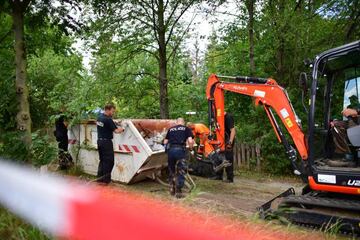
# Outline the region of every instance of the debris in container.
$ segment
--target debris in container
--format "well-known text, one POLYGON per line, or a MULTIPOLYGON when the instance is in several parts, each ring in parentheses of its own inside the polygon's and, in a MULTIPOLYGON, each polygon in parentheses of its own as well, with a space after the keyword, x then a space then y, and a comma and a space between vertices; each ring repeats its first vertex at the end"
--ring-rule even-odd
MULTIPOLYGON (((160 133, 156 133, 154 136, 149 137, 145 137, 145 141, 150 148, 154 151, 159 151, 164 150, 164 146, 162 144, 164 139, 166 135, 166 131, 164 129, 164 131, 160 133)), ((146 133, 142 132, 141 133, 142 136, 146 136, 146 133)))
POLYGON ((165 149, 163 145, 156 143, 150 148, 154 151, 160 151, 165 149))

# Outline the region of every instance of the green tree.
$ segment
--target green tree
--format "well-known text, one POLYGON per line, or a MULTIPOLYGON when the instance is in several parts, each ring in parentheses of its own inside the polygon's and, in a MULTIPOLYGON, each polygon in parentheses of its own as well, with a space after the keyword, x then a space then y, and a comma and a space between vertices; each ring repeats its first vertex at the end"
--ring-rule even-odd
POLYGON ((34 2, 30 0, 0 0, 0 12, 3 12, 11 16, 12 27, 14 34, 15 69, 15 84, 18 112, 16 117, 17 127, 20 132, 22 132, 22 140, 25 145, 30 146, 31 144, 31 120, 29 100, 29 92, 27 84, 27 57, 25 37, 25 18, 28 16, 35 20, 32 24, 37 25, 41 25, 41 23, 51 15, 54 24, 58 24, 68 28, 73 28, 77 25, 69 15, 68 11, 66 15, 67 8, 65 3, 75 6, 75 0, 72 4, 71 1, 58 1, 61 5, 57 7, 49 0, 34 2))
POLYGON ((125 61, 137 54, 145 52, 154 57, 157 62, 157 74, 153 72, 151 73, 158 80, 159 90, 159 96, 160 118, 169 118, 169 111, 168 86, 169 82, 168 69, 169 61, 174 57, 189 29, 192 21, 185 27, 181 24, 181 20, 189 8, 195 5, 199 1, 191 0, 176 1, 170 0, 166 1, 162 0, 154 0, 150 1, 144 0, 131 0, 122 2, 114 1, 95 1, 94 5, 97 11, 101 13, 100 20, 94 25, 98 28, 102 22, 100 34, 108 41, 114 37, 119 38, 122 43, 123 48, 127 48, 128 56, 125 61), (109 13, 117 13, 111 15, 109 19, 109 13))

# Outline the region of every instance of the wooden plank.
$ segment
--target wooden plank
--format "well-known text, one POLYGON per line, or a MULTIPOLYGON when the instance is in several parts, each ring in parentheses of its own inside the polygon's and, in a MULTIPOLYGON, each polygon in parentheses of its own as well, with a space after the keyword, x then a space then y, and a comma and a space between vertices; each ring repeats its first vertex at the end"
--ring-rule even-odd
POLYGON ((247 163, 245 164, 247 164, 247 168, 250 169, 250 162, 251 154, 251 150, 249 145, 246 145, 246 159, 247 163))
POLYGON ((257 146, 253 145, 251 147, 251 160, 253 160, 253 162, 256 158, 256 147, 257 146))
POLYGON ((260 153, 261 149, 260 144, 257 143, 256 146, 256 168, 257 170, 261 170, 261 154, 260 156, 261 151, 260 153))
POLYGON ((241 156, 241 144, 239 143, 235 146, 237 146, 237 150, 236 154, 237 156, 238 166, 239 168, 242 167, 241 156))
POLYGON ((245 145, 243 142, 241 145, 241 161, 242 165, 245 165, 246 162, 245 158, 246 160, 246 154, 245 145))
POLYGON ((234 168, 234 169, 238 168, 239 165, 238 164, 237 153, 236 155, 237 151, 237 147, 236 143, 233 147, 233 156, 234 162, 233 160, 234 168))

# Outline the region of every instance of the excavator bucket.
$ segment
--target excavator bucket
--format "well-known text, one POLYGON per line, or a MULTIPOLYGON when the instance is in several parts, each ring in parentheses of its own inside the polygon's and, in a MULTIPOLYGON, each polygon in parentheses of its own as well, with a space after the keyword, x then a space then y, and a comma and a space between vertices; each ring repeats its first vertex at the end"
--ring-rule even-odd
POLYGON ((261 206, 257 208, 257 210, 261 219, 266 219, 270 216, 273 216, 273 213, 281 201, 281 199, 292 195, 295 195, 295 191, 294 188, 290 188, 285 191, 272 199, 261 206))

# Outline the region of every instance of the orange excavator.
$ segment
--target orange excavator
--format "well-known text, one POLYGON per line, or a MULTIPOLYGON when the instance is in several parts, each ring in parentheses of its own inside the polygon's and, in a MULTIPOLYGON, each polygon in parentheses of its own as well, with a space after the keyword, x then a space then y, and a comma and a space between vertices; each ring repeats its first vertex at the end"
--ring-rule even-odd
MULTIPOLYGON (((242 76, 232 77, 212 74, 208 80, 206 91, 208 102, 208 108, 210 132, 209 136, 221 150, 225 150, 225 135, 224 120, 225 104, 224 95, 226 91, 249 96, 253 98, 256 105, 263 107, 270 121, 279 142, 283 144, 295 174, 301 177, 305 184, 301 195, 296 195, 294 189, 291 188, 263 205, 258 209, 262 217, 274 216, 274 213, 284 216, 291 222, 301 225, 324 228, 336 225, 341 231, 360 234, 360 168, 359 164, 360 152, 360 125, 355 125, 347 128, 347 143, 352 151, 342 155, 336 152, 333 137, 330 132, 334 119, 341 117, 341 110, 349 105, 349 97, 355 95, 358 103, 360 99, 360 40, 343 46, 326 51, 316 56, 314 60, 307 63, 312 69, 312 79, 310 87, 309 106, 304 103, 308 88, 308 79, 306 73, 302 73, 299 82, 303 90, 302 99, 303 105, 308 114, 308 121, 307 134, 303 131, 300 120, 296 114, 285 89, 278 84, 274 79, 242 76), (341 159, 338 161, 350 161, 355 164, 349 165, 334 166, 328 163, 335 159, 341 159), (276 114, 291 137, 292 143, 287 139, 275 116, 276 114)), ((345 123, 349 119, 342 119, 345 123)))

